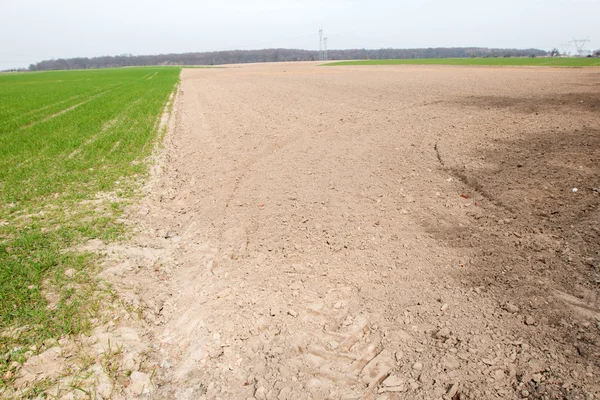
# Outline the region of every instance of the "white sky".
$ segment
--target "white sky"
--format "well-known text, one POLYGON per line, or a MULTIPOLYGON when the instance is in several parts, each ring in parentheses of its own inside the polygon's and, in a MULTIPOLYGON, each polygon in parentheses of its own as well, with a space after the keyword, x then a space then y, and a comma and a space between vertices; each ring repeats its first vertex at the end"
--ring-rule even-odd
POLYGON ((246 0, 143 0, 2 0, 0 6, 0 69, 19 67, 44 59, 123 54, 151 54, 276 47, 318 49, 318 28, 322 25, 329 42, 329 48, 380 48, 447 47, 466 46, 552 49, 574 38, 581 39, 589 36, 592 41, 585 46, 590 50, 600 48, 600 0, 369 0, 246 0))

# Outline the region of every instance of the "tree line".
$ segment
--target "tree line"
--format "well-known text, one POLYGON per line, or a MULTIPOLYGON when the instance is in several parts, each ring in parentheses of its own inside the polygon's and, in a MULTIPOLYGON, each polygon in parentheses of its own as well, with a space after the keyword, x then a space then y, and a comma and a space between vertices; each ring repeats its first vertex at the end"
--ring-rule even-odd
MULTIPOLYGON (((63 58, 42 61, 29 66, 29 71, 85 69, 143 66, 196 65, 215 65, 245 63, 298 61, 314 61, 320 59, 317 51, 294 49, 275 48, 277 49, 241 50, 150 55, 139 55, 125 54, 114 56, 63 58)), ((392 59, 487 57, 524 57, 547 56, 549 52, 538 49, 510 49, 463 47, 455 48, 377 49, 362 49, 328 50, 328 60, 392 59)))

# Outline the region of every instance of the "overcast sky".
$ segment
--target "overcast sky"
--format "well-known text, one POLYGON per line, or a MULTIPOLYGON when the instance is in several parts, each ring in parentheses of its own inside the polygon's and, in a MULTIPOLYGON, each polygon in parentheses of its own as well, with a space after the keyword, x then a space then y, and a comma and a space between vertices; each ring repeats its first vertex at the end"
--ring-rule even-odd
POLYGON ((45 59, 84 56, 115 55, 124 53, 149 54, 277 47, 318 49, 318 27, 322 26, 330 48, 441 47, 469 46, 552 49, 575 38, 583 39, 589 36, 591 40, 586 46, 590 50, 600 48, 600 0, 338 0, 212 0, 146 0, 142 1, 124 0, 2 0, 0 15, 0 69, 19 67, 45 59))

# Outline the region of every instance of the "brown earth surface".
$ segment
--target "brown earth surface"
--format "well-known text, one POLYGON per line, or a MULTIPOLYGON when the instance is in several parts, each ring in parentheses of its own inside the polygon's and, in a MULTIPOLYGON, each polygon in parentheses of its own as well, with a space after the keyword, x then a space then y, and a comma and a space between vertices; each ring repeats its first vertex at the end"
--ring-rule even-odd
POLYGON ((106 389, 104 397, 171 399, 588 399, 600 397, 600 69, 509 68, 430 66, 321 67, 308 63, 235 66, 227 69, 184 69, 164 150, 146 197, 132 208, 130 219, 138 232, 132 241, 102 249, 111 255, 102 276, 114 284, 126 303, 142 311, 141 325, 130 318, 116 321, 109 329, 135 372, 118 387, 106 389))

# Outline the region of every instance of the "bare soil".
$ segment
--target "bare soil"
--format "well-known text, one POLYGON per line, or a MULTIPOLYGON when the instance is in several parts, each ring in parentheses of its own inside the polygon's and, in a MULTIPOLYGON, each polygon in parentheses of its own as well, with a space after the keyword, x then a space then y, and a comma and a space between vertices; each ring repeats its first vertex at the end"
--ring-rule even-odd
MULTIPOLYGON (((141 369, 154 372, 151 387, 113 396, 176 399, 590 399, 600 397, 600 71, 596 69, 505 68, 432 66, 321 67, 308 63, 234 66, 228 69, 185 69, 162 161, 146 196, 130 213, 138 234, 131 242, 110 248, 115 257, 103 274, 128 301, 142 310, 144 326, 134 328, 146 347, 141 369)), ((133 326, 132 321, 119 321, 118 326, 133 326)))

